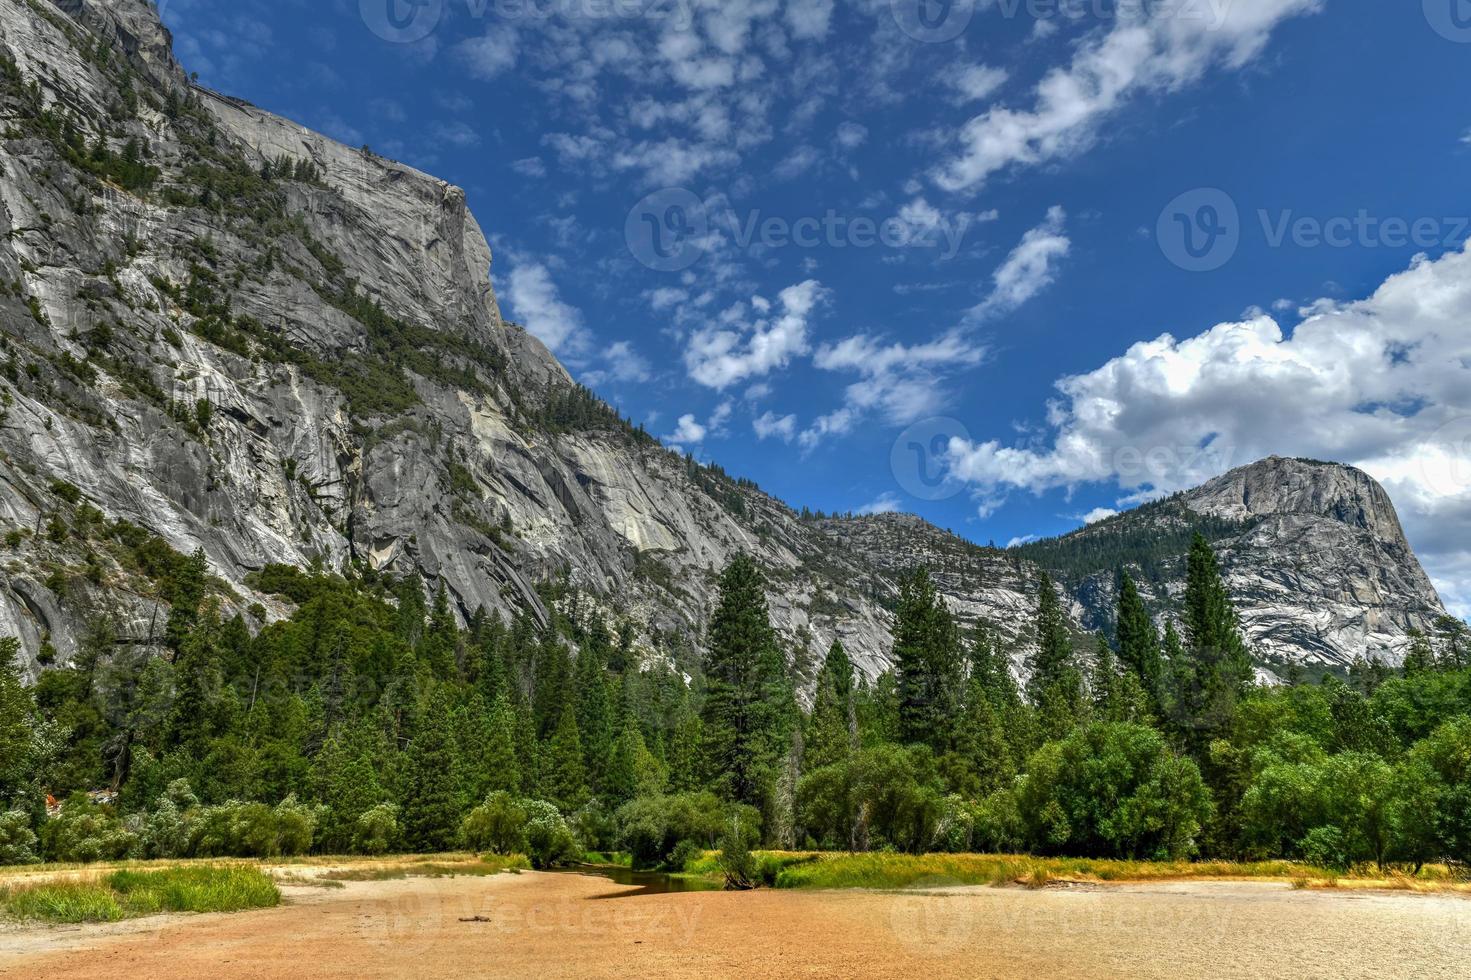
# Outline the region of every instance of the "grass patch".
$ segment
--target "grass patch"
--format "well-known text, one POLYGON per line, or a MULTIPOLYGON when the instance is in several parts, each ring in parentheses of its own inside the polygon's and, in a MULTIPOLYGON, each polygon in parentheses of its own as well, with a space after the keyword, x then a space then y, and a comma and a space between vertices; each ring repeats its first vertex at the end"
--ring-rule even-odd
POLYGON ((899 889, 928 884, 1001 886, 1017 884, 1038 889, 1058 880, 1106 882, 1224 879, 1302 879, 1320 887, 1335 879, 1331 872, 1282 861, 1237 864, 1226 862, 1159 862, 1035 857, 1020 855, 903 854, 875 853, 853 854, 762 852, 759 856, 764 868, 775 868, 770 883, 779 888, 846 888, 899 889))
POLYGON ((478 859, 469 859, 459 862, 422 862, 343 869, 326 872, 319 877, 332 882, 401 880, 412 877, 427 877, 432 878, 470 876, 491 876, 503 873, 515 873, 532 868, 524 855, 486 855, 478 859))
POLYGON ((16 918, 57 923, 111 922, 163 912, 225 912, 276 906, 280 901, 280 893, 274 882, 257 867, 241 865, 202 865, 143 871, 119 870, 99 879, 51 882, 32 885, 18 884, 0 890, 0 910, 16 918))

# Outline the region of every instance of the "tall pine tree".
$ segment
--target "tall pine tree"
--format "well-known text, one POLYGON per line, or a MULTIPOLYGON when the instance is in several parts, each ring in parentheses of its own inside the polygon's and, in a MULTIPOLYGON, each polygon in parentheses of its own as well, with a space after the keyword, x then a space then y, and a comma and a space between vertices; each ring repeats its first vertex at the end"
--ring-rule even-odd
POLYGON ((1082 674, 1076 663, 1068 624, 1053 581, 1047 573, 1042 572, 1039 585, 1039 603, 1036 623, 1037 649, 1029 663, 1031 673, 1028 683, 1028 694, 1037 710, 1044 737, 1051 739, 1063 736, 1077 723, 1082 711, 1082 674))
POLYGON ((788 726, 793 711, 792 690, 786 678, 784 661, 769 617, 762 576, 749 555, 739 554, 728 565, 720 578, 718 603, 709 627, 708 652, 705 665, 706 697, 702 708, 704 767, 707 785, 727 799, 760 807, 771 799, 778 761, 787 747, 788 726))
POLYGON ((904 742, 928 744, 940 753, 952 747, 962 706, 964 675, 963 652, 958 630, 952 616, 939 595, 927 570, 919 569, 903 578, 895 628, 893 655, 898 683, 900 736, 904 742))

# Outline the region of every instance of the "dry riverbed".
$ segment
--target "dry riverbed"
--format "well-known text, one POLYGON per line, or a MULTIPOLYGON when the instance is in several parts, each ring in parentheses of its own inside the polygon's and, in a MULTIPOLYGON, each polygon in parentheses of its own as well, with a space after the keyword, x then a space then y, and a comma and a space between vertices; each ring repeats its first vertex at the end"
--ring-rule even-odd
POLYGON ((949 887, 904 891, 792 891, 651 893, 596 877, 568 873, 343 881, 333 888, 309 883, 322 870, 301 864, 284 869, 282 907, 225 915, 161 916, 108 925, 73 927, 0 926, 0 975, 87 977, 558 977, 814 976, 1259 978, 1264 977, 1462 977, 1471 958, 1471 900, 1455 894, 1296 889, 1283 882, 1178 882, 1021 888, 949 887))

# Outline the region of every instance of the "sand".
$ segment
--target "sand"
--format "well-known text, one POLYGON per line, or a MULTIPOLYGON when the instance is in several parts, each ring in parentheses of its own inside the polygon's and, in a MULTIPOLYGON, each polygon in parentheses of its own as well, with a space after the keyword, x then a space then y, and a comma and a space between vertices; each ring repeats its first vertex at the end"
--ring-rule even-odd
POLYGON ((630 894, 634 889, 581 875, 524 873, 519 875, 357 882, 332 890, 288 885, 280 908, 227 915, 166 916, 106 926, 21 928, 0 932, 0 975, 89 978, 521 977, 898 977, 1375 978, 1465 977, 1471 960, 1471 900, 1459 896, 1295 890, 1276 882, 1202 882, 1025 889, 941 888, 919 893, 770 891, 630 894))

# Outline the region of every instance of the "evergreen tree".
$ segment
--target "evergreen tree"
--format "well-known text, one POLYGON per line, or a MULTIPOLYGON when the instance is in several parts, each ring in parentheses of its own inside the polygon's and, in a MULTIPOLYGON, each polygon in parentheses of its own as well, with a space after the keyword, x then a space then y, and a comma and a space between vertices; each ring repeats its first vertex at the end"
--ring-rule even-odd
POLYGON ((856 748, 857 730, 856 704, 854 699, 853 666, 840 642, 834 641, 818 677, 813 709, 807 723, 807 734, 804 740, 804 767, 809 770, 843 761, 856 748))
POLYGON ((454 845, 465 802, 460 797, 459 750, 455 742, 452 713, 453 705, 445 691, 439 690, 431 697, 424 713, 423 724, 405 749, 399 798, 403 811, 402 825, 406 839, 415 850, 423 852, 446 851, 454 845))
POLYGON ((903 578, 895 627, 893 656, 898 684, 900 736, 905 742, 927 744, 939 752, 951 746, 960 712, 963 683, 963 658, 958 629, 926 570, 920 569, 903 578))
POLYGON ((4 811, 35 778, 33 740, 36 722, 35 707, 30 691, 23 684, 18 661, 19 641, 12 637, 0 638, 0 811, 4 811))
POLYGON ((175 571, 167 590, 167 599, 170 605, 170 611, 165 628, 165 641, 176 657, 181 651, 185 641, 196 624, 201 604, 205 596, 208 565, 202 548, 192 553, 175 571))
POLYGON ((601 782, 607 770, 613 746, 612 712, 609 705, 606 675, 604 664, 610 644, 600 619, 596 619, 578 656, 576 664, 576 719, 582 745, 585 769, 595 787, 601 787, 601 782))
POLYGON ((574 812, 586 802, 589 794, 582 746, 574 710, 569 707, 563 710, 553 735, 546 748, 545 765, 540 786, 540 795, 567 814, 574 812))
POLYGON ((1184 621, 1187 645, 1181 657, 1172 652, 1171 674, 1173 691, 1171 713, 1177 729, 1198 757, 1202 755, 1212 736, 1208 733, 1228 728, 1252 680, 1253 672, 1235 609, 1224 584, 1216 556, 1206 539, 1197 533, 1189 555, 1184 603, 1184 621))
POLYGON ((777 762, 787 745, 786 728, 794 706, 776 636, 770 624, 762 576, 749 556, 740 553, 728 565, 721 576, 717 606, 710 624, 705 674, 707 689, 702 711, 704 768, 707 784, 726 799, 760 807, 771 798, 777 762))
POLYGON ((450 608, 446 586, 441 582, 435 595, 428 625, 419 644, 419 656, 435 679, 448 680, 458 676, 457 650, 458 634, 454 616, 450 608))
POLYGON ((1403 664, 1404 677, 1411 678, 1431 672, 1435 667, 1435 655, 1428 639, 1419 629, 1411 628, 1408 633, 1411 642, 1403 664))
POLYGON ((1082 711, 1082 674, 1076 664, 1067 621, 1051 578, 1043 571, 1039 585, 1040 596, 1036 623, 1037 649, 1030 662, 1031 675, 1028 682, 1028 694, 1037 710, 1045 737, 1050 739, 1064 736, 1079 719, 1082 711))
POLYGON ((1163 667, 1161 658, 1159 634, 1131 576, 1126 572, 1121 572, 1117 616, 1117 633, 1119 658, 1123 665, 1136 676, 1144 691, 1157 702, 1163 690, 1163 667))
POLYGON ((489 738, 483 749, 483 764, 487 777, 487 793, 502 791, 518 796, 523 792, 521 764, 516 751, 516 713, 504 695, 500 695, 490 711, 489 738))
POLYGON ((621 730, 612 747, 607 775, 604 781, 608 806, 615 808, 637 797, 656 795, 663 791, 665 780, 663 768, 647 747, 635 719, 631 714, 625 714, 621 730))

